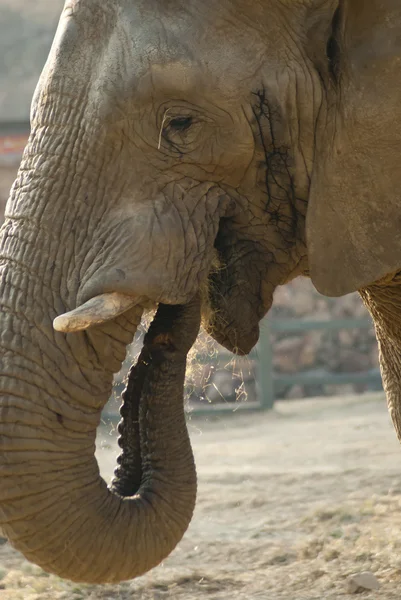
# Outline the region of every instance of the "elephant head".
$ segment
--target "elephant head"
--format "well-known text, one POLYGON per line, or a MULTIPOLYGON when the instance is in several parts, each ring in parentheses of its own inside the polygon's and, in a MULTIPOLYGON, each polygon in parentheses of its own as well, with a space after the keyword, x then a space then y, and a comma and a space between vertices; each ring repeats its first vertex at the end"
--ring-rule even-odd
POLYGON ((236 353, 248 353, 258 339, 259 321, 270 308, 275 288, 300 274, 309 275, 319 291, 332 296, 360 290, 374 317, 382 354, 384 379, 393 418, 398 426, 401 353, 398 322, 401 217, 398 162, 401 145, 401 7, 398 0, 315 0, 250 2, 246 0, 67 0, 51 51, 32 102, 31 135, 6 210, 6 220, 0 235, 1 372, 0 383, 0 525, 14 546, 49 571, 74 580, 100 583, 132 578, 159 563, 182 537, 191 517, 195 493, 195 472, 183 415, 182 390, 186 353, 196 336, 199 323, 199 296, 208 297, 208 330, 217 341, 236 353), (121 428, 123 452, 115 482, 107 490, 94 459, 95 434, 102 408, 146 306, 160 306, 138 364, 129 378, 121 428))

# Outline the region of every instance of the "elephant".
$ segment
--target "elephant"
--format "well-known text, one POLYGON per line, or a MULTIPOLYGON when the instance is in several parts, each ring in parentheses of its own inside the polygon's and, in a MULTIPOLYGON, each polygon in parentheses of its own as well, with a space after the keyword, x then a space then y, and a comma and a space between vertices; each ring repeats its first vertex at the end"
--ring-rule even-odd
POLYGON ((201 320, 212 337, 231 352, 247 355, 258 340, 260 322, 270 309, 275 289, 298 276, 308 276, 319 293, 334 297, 358 291, 373 318, 380 351, 381 371, 391 418, 401 439, 401 178, 399 166, 401 143, 401 7, 399 0, 201 0, 66 0, 52 47, 32 100, 30 137, 6 207, 6 219, 0 234, 1 375, 0 380, 0 526, 12 545, 45 570, 74 581, 108 584, 137 577, 160 563, 182 538, 191 519, 196 497, 196 473, 184 417, 183 390, 187 352, 196 339, 201 320), (96 430, 113 382, 145 309, 158 309, 137 363, 131 370, 123 400, 118 466, 109 489, 101 477, 94 455, 96 430))

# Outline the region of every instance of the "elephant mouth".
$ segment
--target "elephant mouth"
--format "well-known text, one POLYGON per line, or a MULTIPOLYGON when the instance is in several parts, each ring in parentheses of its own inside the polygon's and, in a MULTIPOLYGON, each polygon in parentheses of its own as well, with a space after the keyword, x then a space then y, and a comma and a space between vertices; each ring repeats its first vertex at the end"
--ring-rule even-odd
MULTIPOLYGON (((247 354, 257 342, 259 335, 259 321, 262 316, 254 308, 243 295, 249 293, 249 287, 245 290, 241 290, 241 286, 235 285, 235 281, 225 281, 224 273, 230 273, 230 269, 217 269, 218 259, 216 253, 207 282, 200 289, 202 319, 206 330, 216 341, 233 353, 242 354, 247 354), (232 297, 230 291, 232 289, 241 291, 232 297)), ((86 330, 114 320, 131 310, 135 312, 135 318, 140 321, 144 310, 148 309, 153 310, 157 309, 159 303, 144 296, 119 292, 108 292, 94 296, 76 308, 56 317, 53 322, 53 326, 56 331, 64 333, 72 333, 86 330)))

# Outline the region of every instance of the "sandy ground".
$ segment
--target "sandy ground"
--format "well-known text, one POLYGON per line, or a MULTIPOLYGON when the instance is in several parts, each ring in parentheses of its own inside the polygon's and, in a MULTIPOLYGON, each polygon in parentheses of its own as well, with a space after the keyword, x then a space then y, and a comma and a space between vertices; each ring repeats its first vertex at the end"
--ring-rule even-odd
MULTIPOLYGON (((313 600, 349 598, 346 581, 350 574, 366 570, 374 571, 381 584, 380 592, 364 592, 363 599, 399 599, 401 592, 401 450, 392 428, 382 394, 368 396, 280 403, 271 414, 236 414, 222 417, 192 418, 189 423, 199 473, 199 492, 195 517, 181 544, 163 564, 143 578, 117 586, 84 586, 64 582, 29 564, 6 544, 0 547, 0 600, 37 600, 122 599, 160 600, 166 598, 197 600, 205 598, 213 600, 313 600)), ((107 424, 99 434, 98 456, 105 479, 111 478, 116 454, 116 446, 113 428, 107 424)))

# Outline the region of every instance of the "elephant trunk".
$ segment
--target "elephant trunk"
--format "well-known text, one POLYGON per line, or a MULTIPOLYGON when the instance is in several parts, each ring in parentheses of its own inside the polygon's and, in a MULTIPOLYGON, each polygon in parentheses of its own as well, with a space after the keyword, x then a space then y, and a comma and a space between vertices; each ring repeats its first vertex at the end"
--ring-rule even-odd
MULTIPOLYGON (((187 352, 195 339, 199 328, 199 304, 196 300, 185 307, 160 307, 149 332, 138 364, 131 374, 125 404, 127 422, 122 435, 122 442, 130 441, 126 431, 139 432, 140 461, 132 449, 124 447, 114 483, 109 490, 101 477, 94 454, 96 430, 107 394, 98 395, 89 400, 86 394, 72 396, 79 384, 77 366, 71 363, 71 381, 65 382, 55 372, 59 348, 49 345, 49 330, 25 321, 16 305, 18 293, 10 294, 8 263, 2 269, 1 287, 2 299, 9 291, 10 303, 4 302, 0 328, 2 351, 0 402, 0 525, 14 547, 45 570, 77 582, 110 583, 129 579, 141 575, 164 559, 181 539, 191 519, 196 496, 196 473, 183 410, 183 387, 187 352), (25 344, 13 349, 15 336, 22 336, 25 344), (33 343, 40 352, 32 352, 33 343), (65 391, 69 386, 70 398, 65 391)), ((101 373, 93 372, 93 379, 102 377, 101 373)))
POLYGON ((401 310, 401 271, 394 275, 388 276, 377 284, 369 287, 359 292, 363 301, 373 317, 379 349, 381 371, 383 383, 386 394, 389 411, 399 439, 401 442, 401 353, 400 336, 401 322, 400 318, 401 310))

